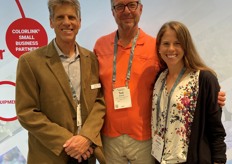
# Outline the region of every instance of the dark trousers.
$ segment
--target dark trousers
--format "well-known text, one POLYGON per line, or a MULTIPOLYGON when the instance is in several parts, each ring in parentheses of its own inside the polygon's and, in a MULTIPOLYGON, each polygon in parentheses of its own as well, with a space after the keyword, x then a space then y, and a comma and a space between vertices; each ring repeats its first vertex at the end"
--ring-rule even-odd
POLYGON ((69 160, 67 164, 88 164, 88 160, 86 160, 82 159, 82 162, 78 162, 78 160, 74 158, 69 158, 69 160))

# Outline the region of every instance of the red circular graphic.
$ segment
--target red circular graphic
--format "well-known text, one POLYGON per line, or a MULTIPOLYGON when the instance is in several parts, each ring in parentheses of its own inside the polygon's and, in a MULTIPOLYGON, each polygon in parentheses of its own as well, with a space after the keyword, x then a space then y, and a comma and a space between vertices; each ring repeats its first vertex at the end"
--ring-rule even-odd
POLYGON ((47 45, 48 41, 48 38, 45 30, 41 24, 35 20, 28 18, 22 18, 15 20, 8 28, 6 34, 6 41, 8 48, 13 55, 18 58, 24 53, 35 49, 42 46, 47 45))
MULTIPOLYGON (((1 117, 0 115, 0 120, 4 121, 8 121, 6 122, 11 121, 17 120, 17 116, 9 118, 1 117)), ((15 83, 10 81, 0 81, 0 85, 10 85, 15 87, 15 83)))

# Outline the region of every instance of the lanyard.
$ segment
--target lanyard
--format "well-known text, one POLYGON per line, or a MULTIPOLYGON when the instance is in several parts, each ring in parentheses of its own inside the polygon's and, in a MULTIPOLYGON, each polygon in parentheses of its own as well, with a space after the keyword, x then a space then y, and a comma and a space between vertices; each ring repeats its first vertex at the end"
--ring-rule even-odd
POLYGON ((69 83, 72 93, 73 99, 76 101, 77 105, 81 102, 79 101, 75 90, 69 77, 68 76, 69 82, 69 83))
POLYGON ((77 127, 77 133, 78 135, 81 129, 82 123, 81 112, 80 101, 79 101, 75 90, 69 77, 69 83, 72 93, 72 95, 75 102, 76 100, 77 105, 76 103, 77 107, 76 110, 77 124, 78 129, 77 127))
MULTIPOLYGON (((127 72, 126 79, 126 86, 128 86, 128 81, 130 80, 131 70, 132 62, 134 54, 134 51, 137 39, 138 39, 139 33, 139 29, 136 35, 133 40, 132 45, 130 52, 130 57, 129 59, 127 72)), ((113 84, 115 83, 116 79, 116 62, 117 56, 118 44, 117 46, 118 40, 118 31, 117 31, 115 36, 114 43, 114 51, 113 66, 113 74, 112 78, 113 84)), ((114 86, 113 87, 114 89, 114 86)))
MULTIPOLYGON (((167 123, 169 111, 170 101, 173 93, 176 87, 180 81, 184 74, 186 70, 186 69, 187 68, 183 67, 176 80, 172 88, 168 97, 167 111, 165 121, 165 130, 167 126, 167 123)), ((167 80, 164 80, 162 84, 161 88, 158 95, 157 102, 157 112, 156 110, 157 114, 156 119, 157 119, 157 123, 156 125, 158 131, 158 125, 159 121, 158 119, 160 110, 161 110, 160 106, 161 96, 162 92, 163 92, 166 81, 167 80)), ((167 79, 167 75, 166 77, 165 79, 167 79)))

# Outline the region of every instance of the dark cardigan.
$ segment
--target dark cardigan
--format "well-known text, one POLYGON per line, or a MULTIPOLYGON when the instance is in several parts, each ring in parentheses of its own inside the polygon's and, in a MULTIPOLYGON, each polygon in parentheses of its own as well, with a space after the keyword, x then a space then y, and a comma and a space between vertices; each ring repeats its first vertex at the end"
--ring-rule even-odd
POLYGON ((212 164, 213 162, 226 163, 226 145, 224 141, 226 135, 225 130, 222 124, 221 119, 222 110, 221 109, 217 102, 218 97, 218 93, 220 89, 217 78, 211 73, 207 71, 201 71, 199 78, 199 96, 198 94, 197 104, 194 116, 193 124, 191 129, 191 133, 189 146, 188 150, 187 161, 186 163, 191 164, 212 164))

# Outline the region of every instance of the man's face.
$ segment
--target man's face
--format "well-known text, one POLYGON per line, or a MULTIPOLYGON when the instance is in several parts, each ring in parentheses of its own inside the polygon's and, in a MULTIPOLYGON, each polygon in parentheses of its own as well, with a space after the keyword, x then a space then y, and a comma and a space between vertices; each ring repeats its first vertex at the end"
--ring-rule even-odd
POLYGON ((142 8, 143 8, 142 4, 140 4, 139 5, 138 0, 114 0, 113 3, 114 8, 113 6, 112 12, 116 22, 121 29, 124 30, 128 30, 134 27, 137 27, 140 19, 140 17, 142 13, 142 8), (128 5, 124 7, 124 5, 128 5))
POLYGON ((79 30, 81 25, 81 21, 79 17, 77 16, 75 8, 70 5, 66 4, 61 5, 57 6, 56 6, 54 10, 54 17, 52 18, 50 18, 50 25, 52 29, 53 27, 56 34, 56 41, 58 45, 61 44, 66 44, 73 43, 75 42, 75 38, 79 30))

